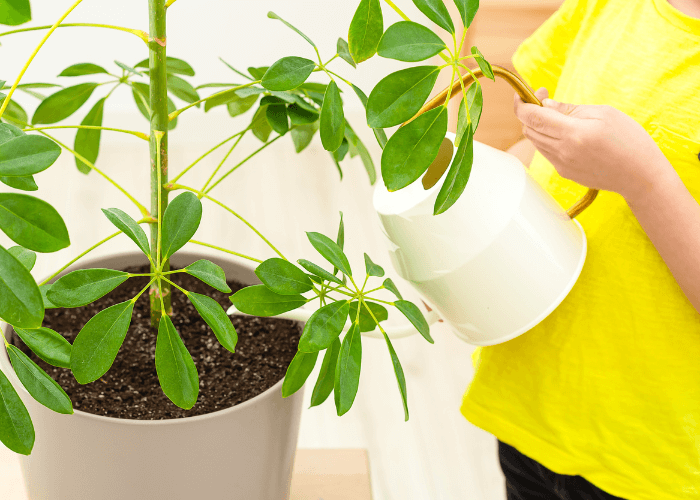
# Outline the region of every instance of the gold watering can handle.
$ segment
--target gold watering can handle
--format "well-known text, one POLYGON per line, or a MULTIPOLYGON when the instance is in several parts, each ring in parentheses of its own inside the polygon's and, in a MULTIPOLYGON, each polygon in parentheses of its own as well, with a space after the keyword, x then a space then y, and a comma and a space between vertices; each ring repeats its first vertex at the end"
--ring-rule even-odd
MULTIPOLYGON (((523 101, 541 106, 542 104, 532 91, 518 76, 506 69, 496 65, 492 65, 494 75, 501 77, 511 85, 523 100, 523 101)), ((452 85, 451 91, 448 87, 442 91, 422 107, 416 115, 404 124, 408 123, 424 113, 444 104, 449 91, 451 98, 457 95, 461 95, 461 84, 459 80, 452 85)), ((572 220, 592 203, 598 194, 598 189, 589 189, 585 195, 570 208, 566 212, 572 220)), ((469 72, 460 78, 466 87, 475 80, 469 72)), ((477 78, 483 76, 483 74, 480 68, 471 70, 477 78)))

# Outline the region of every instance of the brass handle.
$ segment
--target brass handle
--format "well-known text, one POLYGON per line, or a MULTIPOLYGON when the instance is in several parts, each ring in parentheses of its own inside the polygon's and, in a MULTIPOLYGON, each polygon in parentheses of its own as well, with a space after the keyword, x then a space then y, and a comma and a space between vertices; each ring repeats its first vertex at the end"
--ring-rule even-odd
MULTIPOLYGON (((536 104, 542 107, 542 104, 531 89, 515 74, 504 68, 496 65, 492 65, 493 73, 507 81, 525 102, 536 104)), ((438 107, 445 103, 449 91, 451 98, 457 95, 461 94, 461 89, 462 82, 466 87, 475 80, 469 72, 461 76, 461 84, 459 80, 453 84, 451 90, 448 88, 445 89, 424 105, 414 117, 407 121, 404 125, 415 119, 423 113, 438 107)), ((567 211, 568 216, 573 219, 591 205, 598 193, 598 189, 589 189, 585 195, 570 208, 567 211)), ((483 74, 480 68, 471 70, 477 78, 483 76, 483 74)))

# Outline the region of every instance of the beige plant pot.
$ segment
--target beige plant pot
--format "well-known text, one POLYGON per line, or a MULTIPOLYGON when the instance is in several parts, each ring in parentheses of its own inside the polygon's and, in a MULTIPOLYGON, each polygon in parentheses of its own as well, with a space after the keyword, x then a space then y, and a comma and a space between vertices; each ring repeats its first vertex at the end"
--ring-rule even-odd
MULTIPOLYGON (((284 400, 281 395, 282 380, 260 395, 236 406, 206 415, 163 421, 145 421, 110 418, 77 411, 72 415, 57 414, 36 402, 24 389, 12 370, 5 350, 0 351, 0 365, 20 395, 32 417, 36 433, 35 445, 31 456, 19 456, 30 500, 279 500, 288 499, 302 408, 303 389, 284 400)), ((216 259, 206 256, 225 270, 227 277, 246 283, 259 283, 250 265, 238 259, 216 259)), ((89 267, 123 268, 142 262, 136 252, 85 261, 71 269, 89 267)), ((203 256, 184 252, 172 258, 173 265, 184 266, 203 256)))

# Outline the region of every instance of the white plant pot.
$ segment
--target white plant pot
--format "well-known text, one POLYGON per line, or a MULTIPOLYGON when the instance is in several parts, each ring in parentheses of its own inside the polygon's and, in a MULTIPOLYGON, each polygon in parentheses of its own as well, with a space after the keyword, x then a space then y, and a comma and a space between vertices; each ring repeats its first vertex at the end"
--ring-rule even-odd
MULTIPOLYGON (((451 327, 458 336, 470 344, 491 345, 507 341, 527 331, 540 322, 558 306, 574 285, 582 269, 586 255, 586 238, 582 228, 529 174, 521 162, 513 156, 474 140, 474 159, 471 174, 464 193, 452 207, 440 215, 433 216, 433 206, 446 176, 426 191, 420 179, 400 191, 390 192, 379 182, 374 194, 374 202, 393 265, 400 276, 410 282, 423 298, 451 327)), ((447 137, 454 142, 455 136, 450 133, 447 137)))
MULTIPOLYGON (((303 389, 286 399, 281 396, 282 380, 261 394, 231 408, 204 415, 180 419, 157 421, 118 419, 76 411, 73 415, 58 414, 37 403, 24 389, 12 370, 6 352, 4 348, 0 352, 0 365, 20 395, 32 417, 36 433, 36 440, 32 455, 19 457, 30 500, 174 500, 214 499, 241 500, 282 500, 288 498, 302 409, 303 389)), ((225 270, 227 277, 248 284, 259 283, 250 265, 234 258, 218 259, 206 256, 225 270)), ((73 268, 102 267, 118 269, 141 263, 138 253, 125 253, 104 258, 88 260, 73 268)), ((181 267, 203 257, 194 253, 181 252, 172 257, 173 264, 181 267)))

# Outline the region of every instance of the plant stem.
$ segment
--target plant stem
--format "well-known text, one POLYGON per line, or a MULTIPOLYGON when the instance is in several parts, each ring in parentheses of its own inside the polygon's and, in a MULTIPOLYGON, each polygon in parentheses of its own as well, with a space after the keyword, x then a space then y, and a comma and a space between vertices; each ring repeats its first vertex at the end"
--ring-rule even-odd
POLYGON ((246 133, 244 132, 249 129, 246 129, 231 136, 226 139, 213 147, 206 152, 198 158, 181 172, 177 176, 171 180, 171 183, 174 183, 178 180, 200 161, 220 147, 231 140, 240 135, 246 133))
POLYGON ((40 127, 32 128, 31 130, 37 131, 53 129, 82 129, 103 130, 119 132, 133 135, 141 139, 148 141, 149 137, 144 133, 136 131, 121 129, 107 127, 97 126, 75 125, 67 125, 63 126, 52 126, 40 127))
POLYGON ((104 178, 131 200, 137 207, 144 217, 150 217, 150 213, 146 208, 146 207, 139 202, 113 179, 99 169, 91 162, 75 151, 48 134, 42 130, 40 130, 25 124, 25 129, 30 130, 36 130, 41 134, 49 138, 88 166, 104 178))
POLYGON ((166 8, 170 7, 173 3, 175 3, 176 0, 167 0, 165 6, 166 8))
POLYGON ((262 263, 263 261, 254 257, 253 257, 233 251, 217 246, 195 240, 190 240, 189 243, 191 243, 215 249, 223 252, 241 257, 255 262, 262 263))
MULTIPOLYGON (((93 27, 116 30, 133 34, 137 36, 147 43, 148 41, 148 34, 140 30, 131 29, 123 27, 103 24, 85 23, 66 23, 57 27, 93 27)), ((17 33, 48 29, 53 26, 46 25, 46 26, 33 27, 14 30, 2 33, 0 33, 0 37, 17 33)))
POLYGON ((215 187, 229 175, 241 166, 258 153, 273 143, 281 137, 283 137, 279 134, 278 136, 264 144, 224 174, 205 191, 205 194, 211 191, 215 187))
POLYGON ((243 138, 245 131, 238 138, 234 143, 221 161, 217 167, 212 173, 205 183, 201 190, 204 193, 209 184, 213 179, 233 151, 243 138))
POLYGON ((44 37, 28 59, 4 100, 2 105, 0 108, 0 117, 2 116, 9 103, 12 96, 29 66, 41 48, 55 30, 61 23, 83 0, 77 0, 51 27, 48 33, 44 37))
POLYGON ((186 110, 210 99, 218 96, 226 92, 232 91, 249 87, 256 84, 260 84, 261 80, 257 80, 249 83, 229 88, 211 95, 189 104, 184 107, 174 111, 169 115, 169 120, 171 121, 177 117, 180 114, 186 110))
MULTIPOLYGON (((151 207, 152 212, 158 214, 158 225, 151 225, 151 248, 152 254, 151 271, 170 271, 169 260, 162 258, 159 242, 160 238, 162 215, 166 210, 168 202, 168 191, 163 186, 168 180, 168 117, 166 57, 166 13, 165 0, 149 0, 149 30, 151 37, 149 44, 150 110, 151 110, 150 133, 151 207)), ((162 314, 172 315, 171 288, 165 285, 161 291, 157 284, 150 289, 151 326, 156 329, 162 314)))

